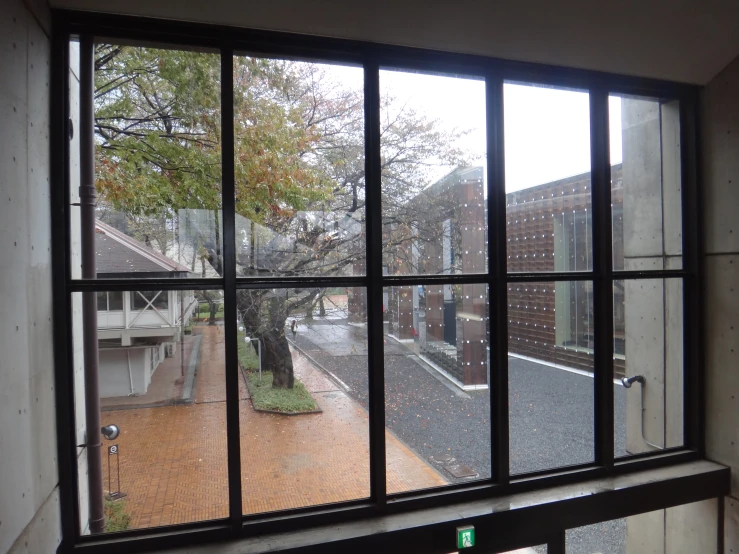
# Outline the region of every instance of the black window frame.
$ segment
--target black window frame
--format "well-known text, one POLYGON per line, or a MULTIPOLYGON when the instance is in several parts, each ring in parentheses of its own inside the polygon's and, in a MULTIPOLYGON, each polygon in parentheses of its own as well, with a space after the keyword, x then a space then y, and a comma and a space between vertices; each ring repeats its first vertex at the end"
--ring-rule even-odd
POLYGON ((686 324, 701 320, 701 246, 699 238, 700 211, 696 168, 698 87, 664 81, 437 51, 275 32, 83 12, 53 10, 51 102, 53 273, 65 277, 54 281, 54 335, 57 424, 63 543, 95 551, 142 549, 168 536, 172 545, 244 537, 344 521, 500 496, 697 460, 703 457, 702 341, 700 326, 686 324), (237 288, 289 288, 296 287, 366 287, 368 307, 371 493, 370 499, 247 516, 242 515, 237 372, 226 372, 229 491, 230 516, 226 519, 92 536, 80 535, 73 389, 71 337, 71 295, 79 292, 157 290, 223 290, 227 367, 237 364, 237 288), (70 259, 69 172, 69 42, 84 37, 221 52, 221 67, 224 277, 185 279, 72 279, 70 259), (247 52, 252 55, 361 65, 364 69, 367 273, 360 277, 245 278, 236 276, 233 134, 233 54, 247 52), (491 362, 491 479, 393 495, 386 494, 384 386, 382 334, 382 293, 385 286, 480 283, 488 285, 491 362), (488 273, 475 274, 394 276, 383 275, 381 261, 380 148, 380 107, 379 72, 382 67, 482 77, 486 83, 488 273), (508 456, 509 451, 506 294, 508 283, 585 279, 593 282, 595 330, 594 378, 595 462, 511 477, 508 456), (590 101, 592 221, 605 223, 592 226, 593 262, 592 271, 532 273, 507 273, 503 84, 506 80, 588 90, 590 101), (680 117, 683 235, 683 270, 614 271, 612 256, 608 100, 609 93, 672 99, 680 101, 680 117), (613 280, 682 278, 683 279, 684 343, 684 446, 620 459, 614 459, 613 361, 613 280))

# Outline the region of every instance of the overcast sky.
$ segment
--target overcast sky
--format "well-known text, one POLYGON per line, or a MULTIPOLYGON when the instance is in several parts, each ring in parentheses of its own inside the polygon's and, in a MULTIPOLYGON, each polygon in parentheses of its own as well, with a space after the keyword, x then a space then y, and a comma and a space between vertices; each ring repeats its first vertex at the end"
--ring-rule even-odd
MULTIPOLYGON (((506 83, 504 90, 506 191, 511 192, 590 171, 589 101, 587 93, 568 90, 506 83)), ((431 119, 437 119, 445 129, 469 131, 459 142, 459 146, 472 153, 471 163, 485 167, 485 85, 483 80, 384 70, 380 73, 381 94, 389 94, 396 98, 399 106, 406 104, 431 119)), ((621 163, 621 103, 619 98, 610 98, 611 163, 621 163)), ((348 86, 361 86, 362 70, 358 68, 332 68, 329 72, 348 86)), ((440 178, 453 168, 439 168, 436 177, 440 178)))

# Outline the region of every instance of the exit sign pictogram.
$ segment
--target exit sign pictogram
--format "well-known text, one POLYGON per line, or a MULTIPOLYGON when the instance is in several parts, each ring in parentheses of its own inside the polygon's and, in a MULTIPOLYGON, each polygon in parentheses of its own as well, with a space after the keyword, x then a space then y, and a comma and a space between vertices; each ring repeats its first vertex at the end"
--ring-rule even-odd
POLYGON ((464 527, 457 527, 457 545, 458 549, 468 548, 474 546, 475 542, 475 533, 474 526, 468 526, 464 527))

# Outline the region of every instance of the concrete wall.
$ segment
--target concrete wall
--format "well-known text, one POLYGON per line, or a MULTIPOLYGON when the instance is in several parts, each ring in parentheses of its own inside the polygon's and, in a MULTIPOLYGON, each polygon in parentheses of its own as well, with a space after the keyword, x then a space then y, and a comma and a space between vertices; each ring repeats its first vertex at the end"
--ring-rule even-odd
MULTIPOLYGON (((625 270, 656 270, 682 267, 679 140, 679 111, 677 103, 662 103, 652 100, 622 99, 623 165, 623 222, 624 266, 625 270)), ((660 447, 680 446, 683 442, 682 361, 682 284, 677 280, 655 280, 628 280, 624 284, 625 352, 627 376, 642 375, 647 379, 644 387, 638 384, 627 390, 627 431, 626 450, 632 454, 656 450, 660 447)))
POLYGON ((705 304, 706 324, 705 328, 706 412, 706 451, 709 458, 732 467, 732 492, 725 502, 725 553, 739 553, 739 281, 739 139, 739 57, 707 85, 702 95, 702 125, 701 134, 703 153, 701 183, 703 202, 705 265, 705 304))
POLYGON ((627 530, 626 552, 642 554, 708 554, 717 552, 718 542, 717 526, 718 502, 715 498, 704 501, 656 511, 626 518, 627 530))
POLYGON ((2 290, 2 316, 0 320, 0 471, 0 553, 53 553, 60 540, 60 515, 59 511, 52 328, 49 180, 49 63, 48 14, 39 3, 32 12, 22 0, 5 0, 0 21, 0 286, 2 290))
POLYGON ((704 0, 699 9, 692 2, 594 2, 587 0, 481 2, 477 0, 457 0, 453 2, 430 2, 422 0, 376 0, 371 3, 340 0, 248 2, 232 0, 186 1, 115 0, 50 0, 53 6, 222 24, 364 40, 478 54, 497 57, 705 84, 734 57, 738 43, 736 22, 739 18, 739 3, 725 0, 704 0))
MULTIPOLYGON (((682 267, 680 152, 678 104, 650 100, 622 99, 623 165, 623 222, 624 266, 626 270, 678 269, 682 267)), ((683 345, 682 284, 680 279, 627 280, 624 284, 625 370, 627 376, 642 375, 645 379, 645 385, 635 384, 626 391, 626 450, 632 454, 654 451, 683 444, 683 345)), ((627 517, 626 553, 715 552, 716 511, 714 502, 713 512, 700 504, 627 517), (712 531, 703 530, 705 536, 695 532, 683 537, 691 522, 712 520, 712 531)))

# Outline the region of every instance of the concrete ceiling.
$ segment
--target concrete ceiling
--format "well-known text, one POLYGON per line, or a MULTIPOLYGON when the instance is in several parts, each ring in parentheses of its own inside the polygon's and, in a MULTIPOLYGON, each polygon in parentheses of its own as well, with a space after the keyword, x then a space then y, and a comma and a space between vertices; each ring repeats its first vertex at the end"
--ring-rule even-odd
POLYGON ((49 0, 52 7, 89 10, 293 32, 478 54, 510 59, 597 70, 704 85, 739 54, 739 0, 498 0, 338 0, 49 0))

